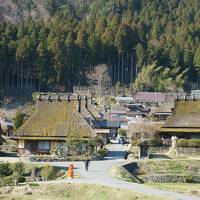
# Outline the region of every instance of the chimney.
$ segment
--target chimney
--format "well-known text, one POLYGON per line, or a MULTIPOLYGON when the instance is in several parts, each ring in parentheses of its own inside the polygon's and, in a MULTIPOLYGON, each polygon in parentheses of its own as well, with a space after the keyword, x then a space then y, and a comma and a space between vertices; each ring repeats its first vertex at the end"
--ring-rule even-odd
POLYGON ((85 106, 87 110, 88 108, 88 97, 86 95, 85 98, 86 103, 85 106))
POLYGON ((70 94, 68 92, 67 97, 67 101, 70 102, 70 94))
POLYGON ((78 94, 78 112, 81 113, 81 98, 78 94))

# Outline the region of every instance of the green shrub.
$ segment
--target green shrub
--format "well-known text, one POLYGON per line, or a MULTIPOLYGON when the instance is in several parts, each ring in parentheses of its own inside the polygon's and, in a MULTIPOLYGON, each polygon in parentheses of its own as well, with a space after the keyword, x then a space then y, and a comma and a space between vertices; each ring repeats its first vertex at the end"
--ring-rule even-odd
POLYGON ((199 180, 200 177, 195 175, 187 175, 185 178, 185 183, 200 183, 200 178, 199 180))
POLYGON ((104 156, 103 157, 107 155, 108 151, 106 148, 102 148, 98 150, 97 152, 100 156, 104 156))
POLYGON ((23 175, 25 171, 25 167, 24 163, 20 162, 16 163, 15 163, 12 168, 13 168, 13 171, 17 172, 21 175, 23 175))
POLYGON ((44 178, 48 180, 54 179, 56 176, 56 172, 55 172, 53 167, 48 165, 46 166, 44 166, 41 170, 40 175, 44 178))
POLYGON ((140 142, 141 144, 140 140, 136 139, 135 138, 132 142, 132 146, 140 146, 140 142))
POLYGON ((17 111, 17 112, 14 119, 14 126, 15 130, 16 130, 21 127, 24 123, 25 119, 24 121, 25 115, 25 114, 19 111, 17 111))
POLYGON ((7 163, 1 163, 0 166, 0 175, 1 177, 8 176, 12 175, 13 172, 11 164, 7 163))
POLYGON ((189 147, 196 148, 200 148, 200 139, 179 139, 177 145, 179 147, 189 147))
POLYGON ((148 140, 148 146, 155 147, 159 147, 163 146, 163 142, 159 135, 158 134, 154 134, 156 135, 152 135, 154 136, 152 137, 148 140))
POLYGON ((33 103, 35 103, 37 99, 38 93, 34 92, 32 94, 32 99, 33 103))
POLYGON ((188 141, 185 139, 179 139, 177 143, 177 146, 180 147, 188 147, 188 141))
POLYGON ((61 177, 65 175, 66 173, 66 171, 64 170, 60 170, 56 173, 56 177, 61 177))
POLYGON ((14 171, 12 175, 14 182, 15 185, 19 183, 25 182, 25 180, 26 180, 24 176, 19 173, 20 172, 15 171, 15 173, 14 171))
POLYGON ((127 131, 123 129, 118 129, 118 135, 123 136, 127 136, 127 131))
POLYGON ((8 186, 12 186, 16 184, 16 180, 14 176, 12 175, 8 176, 7 176, 0 179, 0 187, 8 186))
POLYGON ((25 182, 26 179, 25 178, 23 175, 24 175, 25 167, 23 163, 19 162, 14 164, 6 163, 1 163, 0 166, 0 177, 1 175, 0 182, 0 187, 5 186, 12 186, 18 184, 20 182, 25 182))
POLYGON ((90 154, 92 154, 97 151, 97 147, 100 146, 102 146, 104 144, 101 138, 97 137, 92 137, 94 138, 91 138, 88 140, 87 147, 89 151, 90 154))

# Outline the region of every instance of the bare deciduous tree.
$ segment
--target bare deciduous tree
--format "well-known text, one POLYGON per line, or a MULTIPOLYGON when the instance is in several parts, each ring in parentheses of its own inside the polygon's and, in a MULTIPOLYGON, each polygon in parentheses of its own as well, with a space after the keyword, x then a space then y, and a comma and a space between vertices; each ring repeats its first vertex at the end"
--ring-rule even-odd
POLYGON ((110 81, 110 77, 108 73, 108 68, 106 64, 102 64, 95 66, 95 67, 92 73, 88 74, 87 78, 88 78, 90 86, 94 89, 95 92, 97 97, 100 98, 104 95, 109 91, 110 81))

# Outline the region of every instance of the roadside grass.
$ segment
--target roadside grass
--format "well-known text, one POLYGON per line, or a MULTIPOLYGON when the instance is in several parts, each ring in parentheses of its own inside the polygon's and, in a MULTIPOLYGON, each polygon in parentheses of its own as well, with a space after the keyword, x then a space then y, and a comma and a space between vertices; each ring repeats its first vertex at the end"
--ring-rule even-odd
POLYGON ((149 184, 145 184, 145 185, 158 189, 174 192, 176 192, 192 195, 200 197, 200 184, 184 183, 147 183, 149 184))
POLYGON ((6 199, 7 200, 36 200, 34 199, 41 200, 95 200, 119 200, 123 199, 130 200, 167 200, 167 198, 161 198, 157 196, 146 195, 123 189, 118 189, 100 185, 78 184, 62 183, 58 183, 56 184, 42 184, 39 186, 31 186, 31 188, 32 194, 23 194, 12 192, 9 194, 0 194, 0 199, 2 200, 6 199))
POLYGON ((186 173, 187 171, 195 174, 200 173, 200 160, 189 160, 191 159, 183 160, 175 159, 173 160, 153 160, 141 161, 137 162, 139 167, 139 172, 138 170, 139 175, 141 175, 146 174, 144 175, 153 174, 173 174, 186 173))
POLYGON ((177 159, 175 160, 141 160, 133 163, 133 165, 129 170, 129 171, 126 170, 122 167, 118 166, 114 166, 111 170, 110 172, 111 176, 120 179, 131 182, 144 183, 151 182, 159 183, 157 182, 164 183, 170 182, 189 183, 199 183, 200 171, 200 160, 188 160, 190 159, 184 160, 177 159))

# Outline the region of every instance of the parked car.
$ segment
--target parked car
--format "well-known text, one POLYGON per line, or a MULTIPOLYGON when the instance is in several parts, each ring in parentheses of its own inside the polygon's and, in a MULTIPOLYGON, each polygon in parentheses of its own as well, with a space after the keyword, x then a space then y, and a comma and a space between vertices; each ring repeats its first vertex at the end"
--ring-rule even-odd
POLYGON ((129 143, 128 138, 125 136, 118 136, 117 139, 119 144, 124 144, 129 143))

